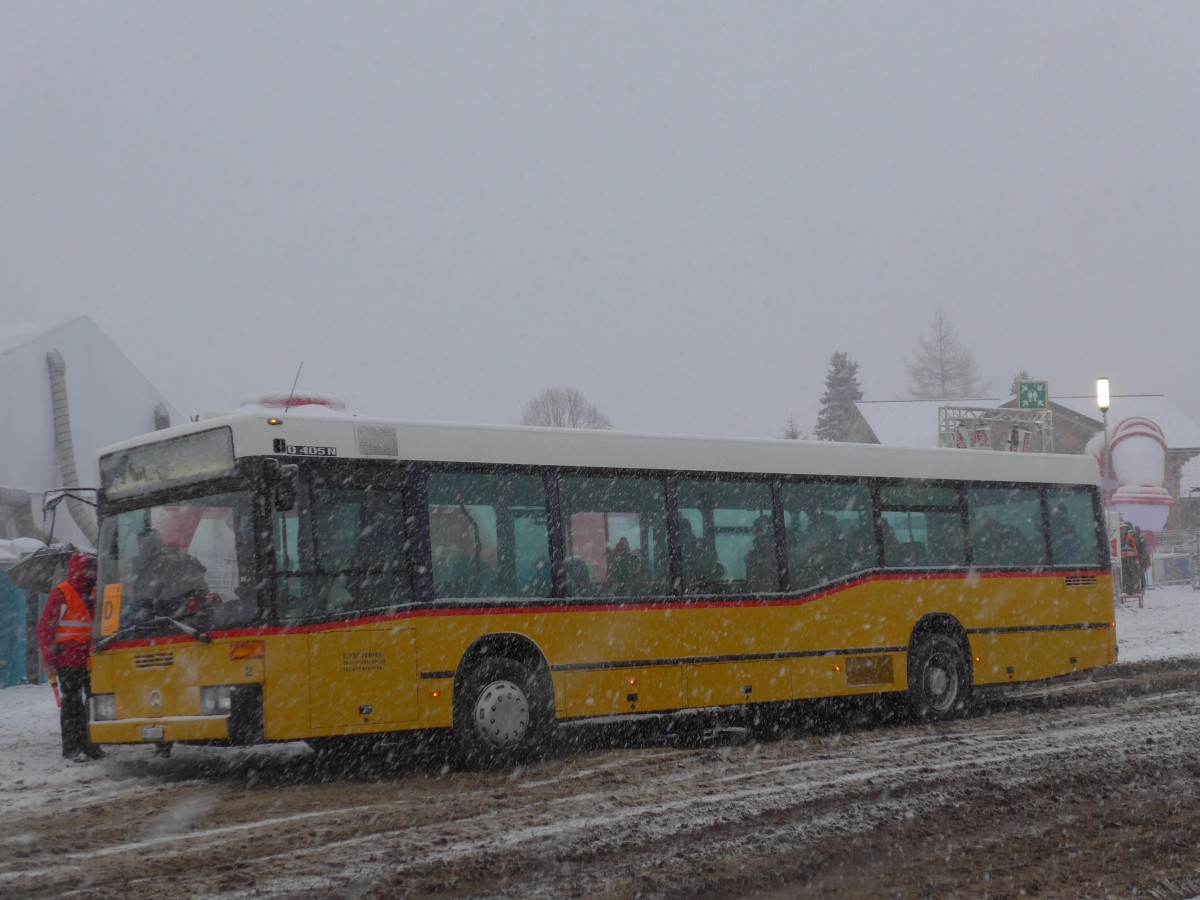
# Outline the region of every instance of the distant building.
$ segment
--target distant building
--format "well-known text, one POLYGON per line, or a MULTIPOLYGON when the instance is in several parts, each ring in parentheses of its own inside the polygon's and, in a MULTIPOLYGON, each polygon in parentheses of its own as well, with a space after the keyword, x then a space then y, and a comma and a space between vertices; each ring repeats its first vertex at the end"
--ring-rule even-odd
MULTIPOLYGON (((0 326, 0 688, 40 677, 35 631, 42 596, 15 588, 3 571, 50 537, 84 547, 96 546, 94 508, 81 500, 61 503, 54 514, 52 536, 42 513, 45 492, 69 486, 97 487, 99 448, 182 420, 181 416, 87 316, 61 322, 0 326)), ((94 500, 94 495, 81 491, 79 496, 94 500)))
MULTIPOLYGON (((46 491, 65 486, 60 461, 73 463, 78 487, 95 487, 98 478, 97 451, 104 446, 184 419, 86 315, 62 322, 0 326, 0 540, 22 537, 45 538, 41 504, 46 491), (56 417, 54 381, 56 377, 60 409, 56 417)), ((86 546, 94 544, 64 503, 56 512, 54 538, 86 546)))
MULTIPOLYGON (((1200 528, 1200 491, 1193 493, 1191 488, 1200 486, 1200 424, 1163 395, 1113 395, 1107 417, 1110 429, 1126 418, 1143 417, 1155 422, 1163 432, 1167 445, 1164 486, 1175 500, 1167 524, 1167 529, 1200 528)), ((1016 397, 983 399, 943 400, 857 401, 855 405, 857 414, 845 429, 843 440, 920 447, 939 447, 939 409, 949 405, 1003 409, 1014 409, 1017 405, 1016 397)), ((1103 419, 1094 396, 1052 397, 1048 404, 1054 420, 1050 452, 1081 454, 1089 440, 1103 428, 1103 419)))

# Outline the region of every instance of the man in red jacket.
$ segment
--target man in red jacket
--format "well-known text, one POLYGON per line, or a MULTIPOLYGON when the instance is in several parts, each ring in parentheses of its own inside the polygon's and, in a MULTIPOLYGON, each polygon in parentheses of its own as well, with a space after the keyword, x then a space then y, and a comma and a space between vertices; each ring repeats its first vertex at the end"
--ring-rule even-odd
POLYGON ((96 572, 96 557, 90 554, 76 553, 68 559, 67 578, 51 591, 38 626, 39 647, 46 667, 52 677, 56 676, 61 695, 60 714, 63 756, 78 761, 101 758, 105 753, 91 742, 88 732, 88 715, 87 702, 90 695, 90 674, 88 668, 88 656, 91 644, 94 615, 96 572))

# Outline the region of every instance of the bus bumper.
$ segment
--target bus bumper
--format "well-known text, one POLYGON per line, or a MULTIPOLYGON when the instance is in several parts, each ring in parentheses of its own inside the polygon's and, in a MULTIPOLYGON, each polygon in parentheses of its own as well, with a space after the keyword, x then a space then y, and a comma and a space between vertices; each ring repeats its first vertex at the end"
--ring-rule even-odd
POLYGON ((91 742, 99 744, 187 742, 227 741, 229 737, 228 716, 182 716, 174 717, 138 718, 90 723, 91 742))

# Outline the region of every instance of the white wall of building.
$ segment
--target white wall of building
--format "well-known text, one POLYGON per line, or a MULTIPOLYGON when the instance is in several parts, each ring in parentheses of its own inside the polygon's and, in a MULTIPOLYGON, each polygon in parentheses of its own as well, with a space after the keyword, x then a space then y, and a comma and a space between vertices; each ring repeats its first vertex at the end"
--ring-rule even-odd
MULTIPOLYGON (((77 473, 82 486, 96 486, 98 478, 97 452, 103 446, 154 430, 156 406, 164 404, 174 425, 184 420, 119 349, 88 317, 82 316, 66 322, 39 328, 27 326, 0 332, 0 487, 24 490, 38 497, 48 490, 61 486, 54 440, 54 418, 47 354, 57 349, 64 361, 77 473)), ((72 522, 64 504, 58 510, 54 538, 86 543, 72 522)), ((40 521, 40 509, 34 514, 40 521)))

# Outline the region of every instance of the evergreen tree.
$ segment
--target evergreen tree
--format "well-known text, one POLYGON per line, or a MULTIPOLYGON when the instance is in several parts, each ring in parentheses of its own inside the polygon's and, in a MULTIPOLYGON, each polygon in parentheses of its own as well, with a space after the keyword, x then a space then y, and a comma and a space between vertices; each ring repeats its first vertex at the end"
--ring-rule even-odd
POLYGON ((1009 392, 1011 396, 1015 397, 1019 396, 1019 389, 1020 382, 1032 380, 1027 370, 1022 369, 1013 379, 1009 392))
POLYGON ((806 438, 797 424, 794 418, 790 418, 783 432, 782 437, 789 440, 801 440, 806 438))
POLYGON ((987 389, 977 373, 973 350, 961 346, 944 309, 939 306, 934 316, 932 336, 919 338, 916 362, 904 361, 910 377, 910 394, 917 399, 968 399, 981 397, 987 389))
POLYGON ((814 433, 817 439, 831 441, 842 440, 848 427, 854 419, 855 410, 854 403, 864 396, 857 378, 858 363, 850 360, 847 353, 838 351, 832 354, 829 371, 825 380, 826 391, 823 396, 814 433))

